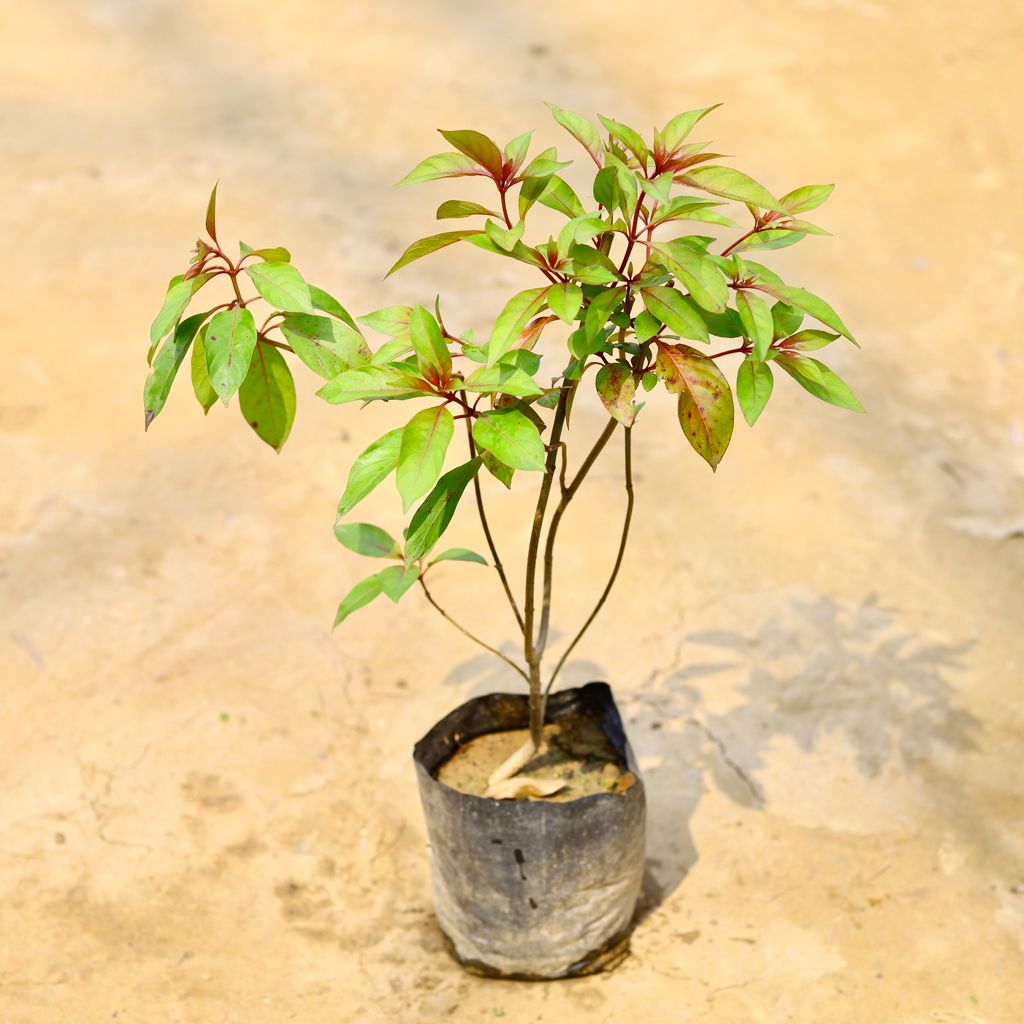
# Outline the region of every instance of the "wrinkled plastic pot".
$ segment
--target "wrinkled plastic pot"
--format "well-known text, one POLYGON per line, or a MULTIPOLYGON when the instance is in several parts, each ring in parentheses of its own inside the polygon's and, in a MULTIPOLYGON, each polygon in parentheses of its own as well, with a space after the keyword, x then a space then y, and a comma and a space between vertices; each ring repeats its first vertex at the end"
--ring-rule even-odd
POLYGON ((593 682, 584 687, 557 692, 548 701, 547 722, 573 715, 589 716, 600 725, 621 759, 638 779, 623 793, 600 793, 561 803, 532 800, 495 800, 460 792, 436 780, 437 769, 463 744, 483 734, 528 727, 528 703, 525 695, 494 694, 468 701, 435 725, 413 749, 431 851, 436 916, 454 957, 468 970, 488 976, 535 980, 580 976, 611 968, 625 958, 644 867, 645 837, 645 793, 609 686, 593 682))

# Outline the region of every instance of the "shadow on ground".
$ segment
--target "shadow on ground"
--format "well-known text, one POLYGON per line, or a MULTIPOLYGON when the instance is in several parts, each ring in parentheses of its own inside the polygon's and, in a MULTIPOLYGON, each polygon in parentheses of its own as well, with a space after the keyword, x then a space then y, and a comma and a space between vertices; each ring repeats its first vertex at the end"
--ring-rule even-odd
POLYGON ((902 626, 896 610, 881 607, 873 596, 859 604, 845 604, 824 596, 811 601, 795 599, 752 630, 705 630, 685 637, 678 668, 654 675, 636 695, 632 728, 635 746, 655 764, 644 772, 652 809, 645 908, 649 912, 675 890, 698 859, 688 825, 703 792, 712 785, 742 807, 763 808, 766 799, 761 780, 769 753, 784 736, 809 755, 827 740, 840 739, 853 751, 860 775, 871 780, 895 760, 908 772, 943 748, 973 751, 979 722, 972 714, 955 706, 957 691, 948 676, 961 670, 974 641, 953 644, 931 642, 902 626), (717 687, 728 684, 741 700, 723 712, 708 709, 717 687))
MULTIPOLYGON (((823 597, 811 600, 794 599, 750 630, 705 630, 684 637, 676 667, 655 673, 635 693, 624 695, 632 744, 645 763, 644 777, 650 804, 648 863, 640 912, 644 917, 673 893, 699 858, 689 826, 703 793, 712 785, 741 807, 760 809, 766 802, 761 780, 769 753, 784 736, 810 755, 824 742, 838 737, 853 751, 860 774, 870 780, 895 760, 907 771, 942 748, 974 750, 978 719, 953 705, 957 692, 948 675, 960 671, 973 643, 932 643, 903 626, 895 609, 883 608, 873 596, 856 605, 823 597), (726 686, 740 699, 725 711, 714 711, 726 686)), ((480 654, 455 666, 445 684, 471 687, 466 699, 502 689, 520 691, 519 680, 491 656, 480 654)), ((607 673, 598 663, 574 661, 571 666, 573 678, 603 679, 607 673)))

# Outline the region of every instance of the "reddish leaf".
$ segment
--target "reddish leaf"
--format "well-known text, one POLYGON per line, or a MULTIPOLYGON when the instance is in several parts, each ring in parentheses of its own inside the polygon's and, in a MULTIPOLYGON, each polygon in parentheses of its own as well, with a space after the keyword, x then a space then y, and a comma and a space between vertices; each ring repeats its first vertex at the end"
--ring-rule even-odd
POLYGON ((471 130, 462 130, 448 131, 439 129, 439 133, 454 147, 483 167, 496 179, 500 179, 502 175, 503 160, 501 152, 493 141, 481 133, 471 130))
POLYGON ((659 342, 656 369, 670 392, 679 394, 678 416, 685 435, 696 452, 715 470, 723 457, 731 438, 734 422, 734 410, 731 390, 725 378, 713 361, 696 350, 686 345, 670 345, 659 342))

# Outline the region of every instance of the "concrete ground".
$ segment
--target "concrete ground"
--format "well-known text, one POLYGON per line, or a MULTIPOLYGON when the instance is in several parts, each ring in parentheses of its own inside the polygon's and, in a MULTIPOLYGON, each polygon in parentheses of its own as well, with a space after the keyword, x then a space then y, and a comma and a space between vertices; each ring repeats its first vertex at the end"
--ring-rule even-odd
MULTIPOLYGON (((1024 596, 1024 357, 1020 113, 1024 9, 993 0, 795 0, 791 3, 404 3, 40 0, 6 8, 0 99, 4 320, 0 389, 0 1018, 3 1024, 530 1021, 854 1024, 1017 1024, 1024 1019, 1024 596), (670 402, 653 401, 638 425, 636 537, 615 599, 566 678, 614 682, 650 789, 650 903, 628 963, 610 975, 540 986, 475 980, 448 961, 432 919, 425 844, 409 747, 433 721, 469 695, 517 685, 415 599, 399 615, 374 605, 332 637, 333 606, 363 566, 334 542, 330 527, 349 461, 393 416, 320 404, 305 376, 295 431, 280 458, 259 443, 231 409, 203 417, 184 387, 145 437, 140 400, 149 321, 200 227, 209 184, 220 177, 223 234, 292 248, 299 266, 358 312, 443 291, 455 318, 486 330, 506 293, 533 282, 514 266, 453 249, 382 283, 380 275, 410 239, 429 233, 444 187, 390 188, 421 156, 440 149, 433 127, 480 127, 504 139, 535 125, 543 142, 570 149, 541 100, 645 125, 721 100, 707 131, 738 164, 779 192, 810 181, 840 183, 819 219, 835 234, 776 255, 786 276, 832 298, 864 345, 837 350, 835 363, 869 409, 860 417, 815 402, 784 380, 755 431, 743 424, 715 478, 680 439, 670 402)), ((567 631, 582 617, 612 558, 618 511, 617 459, 609 455, 567 529, 555 620, 567 631)), ((452 565, 437 589, 496 643, 513 639, 497 587, 484 569, 452 565)), ((520 489, 491 505, 501 545, 512 552, 524 541, 528 494, 520 489)), ((369 505, 387 526, 400 524, 390 492, 369 505)), ((573 428, 593 434, 602 415, 582 403, 573 428)), ((452 528, 453 543, 480 544, 469 517, 452 528)))

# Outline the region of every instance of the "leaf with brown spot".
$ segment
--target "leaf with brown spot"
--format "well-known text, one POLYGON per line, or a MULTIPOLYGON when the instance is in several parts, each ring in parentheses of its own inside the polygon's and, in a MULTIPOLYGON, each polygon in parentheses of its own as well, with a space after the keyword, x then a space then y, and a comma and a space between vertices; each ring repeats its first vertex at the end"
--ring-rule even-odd
POLYGON ((734 424, 734 409, 731 389, 722 373, 711 359, 689 346, 658 343, 656 370, 670 392, 679 394, 678 415, 683 431, 694 450, 715 470, 723 457, 731 438, 734 424))
POLYGON ((636 382, 631 368, 623 363, 616 363, 604 366, 599 371, 595 380, 596 389, 602 402, 612 417, 627 427, 632 426, 636 418, 637 408, 633 400, 636 392, 636 382))

